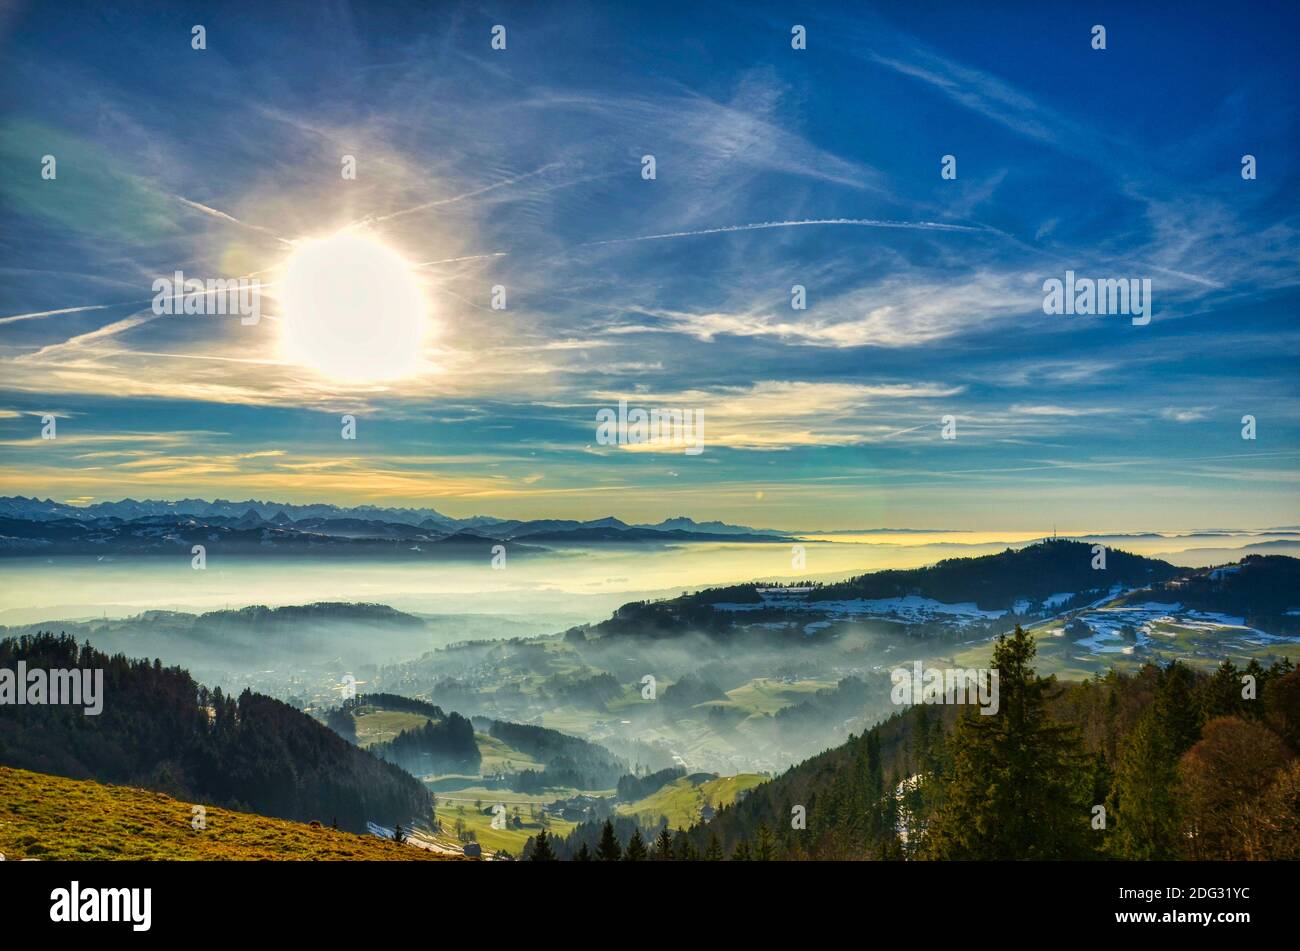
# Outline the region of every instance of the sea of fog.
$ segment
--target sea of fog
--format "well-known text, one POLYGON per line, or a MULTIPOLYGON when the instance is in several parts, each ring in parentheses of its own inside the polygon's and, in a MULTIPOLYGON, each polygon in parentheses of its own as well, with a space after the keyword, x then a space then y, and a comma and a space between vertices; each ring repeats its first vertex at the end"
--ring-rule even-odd
MULTIPOLYGON (((701 544, 630 547, 597 546, 509 558, 504 568, 494 569, 487 551, 481 562, 414 562, 232 557, 209 551, 206 570, 194 570, 185 552, 174 558, 96 558, 6 559, 0 562, 0 625, 106 616, 121 617, 155 609, 197 612, 262 604, 275 606, 323 601, 379 602, 415 614, 484 614, 533 618, 554 629, 604 619, 615 607, 632 600, 670 596, 708 586, 753 581, 837 580, 867 571, 922 566, 948 557, 970 557, 1031 543, 1038 537, 1027 533, 913 532, 884 531, 802 537, 802 554, 790 543, 701 544)), ((1251 550, 1300 555, 1296 534, 1232 533, 1090 537, 1108 546, 1196 567, 1235 560, 1251 550)))

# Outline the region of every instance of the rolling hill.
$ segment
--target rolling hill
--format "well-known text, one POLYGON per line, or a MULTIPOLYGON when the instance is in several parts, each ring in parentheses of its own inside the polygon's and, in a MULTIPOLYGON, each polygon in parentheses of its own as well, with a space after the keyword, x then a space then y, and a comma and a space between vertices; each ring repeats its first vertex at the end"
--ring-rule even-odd
POLYGON ((1095 600, 1107 593, 1148 586, 1173 579, 1187 572, 1170 564, 1117 550, 1106 551, 1104 566, 1099 568, 1091 544, 1066 540, 1047 541, 982 557, 947 559, 925 568, 877 571, 835 583, 793 586, 753 583, 705 590, 666 601, 630 603, 619 608, 611 618, 591 628, 596 636, 674 637, 693 632, 724 638, 742 629, 782 631, 789 637, 828 636, 843 622, 875 621, 890 624, 910 635, 955 639, 1000 633, 1011 619, 1033 621, 1095 600))
POLYGON ((202 830, 195 830, 193 806, 159 792, 0 767, 0 854, 7 860, 170 860, 389 861, 450 859, 448 855, 387 841, 377 837, 213 807, 205 807, 202 830))
MULTIPOLYGON (((1025 681, 1002 679, 1002 709, 1040 703, 1047 717, 1039 733, 1018 735, 1003 722, 994 726, 1022 763, 1054 742, 1062 744, 1060 768, 1070 775, 1056 795, 1077 799, 1067 816, 1081 834, 1077 852, 1051 852, 1055 830, 1026 827, 1016 858, 1187 858, 1295 857, 1300 836, 1300 672, 1285 658, 1266 668, 1255 661, 1243 669, 1224 661, 1213 673, 1196 672, 1184 664, 1148 665, 1131 674, 1114 671, 1091 680, 1070 683, 1036 677, 1031 653, 1025 681), (1162 841, 1150 839, 1156 823, 1133 819, 1124 837, 1114 831, 1146 804, 1147 795, 1169 812, 1168 821, 1179 830, 1162 841), (1088 825, 1096 802, 1111 810, 1109 825, 1088 825), (1254 678, 1257 694, 1243 696, 1242 675, 1254 678), (1145 796, 1125 801, 1122 791, 1142 787, 1145 796), (1256 836, 1256 854, 1243 852, 1247 836, 1256 836)), ((980 838, 999 839, 1001 830, 984 825, 964 851, 926 837, 942 820, 958 774, 974 775, 971 798, 999 795, 1015 811, 1014 763, 1003 754, 964 760, 960 747, 984 724, 977 713, 964 718, 974 729, 957 730, 961 705, 910 705, 848 742, 806 759, 689 830, 693 844, 702 852, 715 837, 728 856, 742 841, 750 847, 769 835, 774 857, 839 859, 988 858, 980 838), (798 826, 791 817, 800 810, 807 825, 798 826)))
POLYGON ((363 694, 328 712, 325 722, 341 736, 431 781, 448 776, 465 780, 483 778, 517 791, 538 792, 554 788, 598 789, 611 787, 627 772, 628 764, 599 745, 556 730, 481 717, 470 720, 424 700, 388 693, 363 694))
POLYGON ((197 802, 301 821, 316 819, 361 833, 369 820, 389 824, 428 820, 431 804, 426 788, 401 769, 357 748, 317 721, 278 700, 246 690, 236 699, 202 687, 184 669, 118 655, 110 656, 65 636, 45 634, 0 640, 0 668, 16 669, 21 662, 30 670, 102 671, 101 713, 86 716, 82 706, 48 703, 7 706, 0 720, 0 765, 106 782, 139 785, 197 802))
POLYGON ((645 825, 653 825, 666 818, 669 829, 687 828, 701 821, 702 811, 707 807, 716 810, 732 804, 765 780, 764 776, 752 772, 723 777, 705 773, 680 777, 641 799, 618 805, 617 813, 636 817, 645 825))

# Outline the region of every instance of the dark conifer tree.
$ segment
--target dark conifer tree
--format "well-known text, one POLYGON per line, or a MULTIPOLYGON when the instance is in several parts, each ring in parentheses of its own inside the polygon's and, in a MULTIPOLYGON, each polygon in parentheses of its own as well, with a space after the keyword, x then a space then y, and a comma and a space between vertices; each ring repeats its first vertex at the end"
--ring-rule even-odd
POLYGON ((1160 672, 1153 706, 1157 720, 1165 730, 1174 753, 1179 757, 1193 746, 1200 738, 1202 724, 1200 707, 1195 698, 1195 675, 1187 666, 1175 660, 1160 672))
POLYGON ((537 833, 530 856, 530 861, 556 861, 557 859, 550 843, 550 836, 544 827, 537 833))
POLYGON ((676 860, 681 861, 697 861, 699 857, 698 851, 690 837, 685 830, 679 828, 676 832, 673 842, 673 853, 676 860))
MULTIPOLYGON (((1270 672, 1255 658, 1251 658, 1242 672, 1243 676, 1248 675, 1254 679, 1254 700, 1248 700, 1243 696, 1243 701, 1241 705, 1241 713, 1247 717, 1255 719, 1262 719, 1265 706, 1260 702, 1270 678, 1270 672)), ((1241 691, 1245 691, 1245 685, 1239 676, 1238 681, 1242 686, 1241 691)))
POLYGON ((1111 793, 1106 805, 1113 824, 1106 846, 1108 852, 1120 858, 1134 860, 1169 860, 1177 857, 1180 835, 1177 755, 1168 725, 1161 721, 1154 704, 1141 715, 1123 743, 1111 793))
POLYGON ((1223 716, 1235 716, 1241 713, 1241 694, 1242 684, 1238 670, 1230 660, 1225 659, 1219 666, 1208 682, 1202 687, 1201 694, 1202 718, 1204 722, 1223 716))
POLYGON ((629 862, 646 860, 647 856, 647 849, 639 828, 633 832, 628 844, 624 856, 624 860, 629 862))
POLYGON ((602 829, 600 840, 596 852, 599 861, 619 861, 622 857, 622 849, 615 834, 612 821, 607 819, 602 829))
POLYGON ((673 859, 672 837, 666 824, 660 831, 655 841, 655 853, 654 858, 661 861, 673 859))
POLYGON ((999 705, 997 714, 986 715, 970 707, 960 719, 952 738, 952 774, 943 804, 928 831, 925 852, 934 858, 987 860, 1062 859, 1087 856, 1091 843, 1088 837, 1091 814, 1085 771, 1081 767, 1082 746, 1074 728, 1054 722, 1047 712, 1047 702, 1056 682, 1037 677, 1031 665, 1036 648, 1034 639, 1017 626, 1013 634, 1000 636, 993 651, 993 667, 999 671, 999 705))
POLYGON ((716 832, 711 832, 709 844, 707 847, 704 857, 706 861, 722 861, 724 857, 722 847, 718 839, 716 832))

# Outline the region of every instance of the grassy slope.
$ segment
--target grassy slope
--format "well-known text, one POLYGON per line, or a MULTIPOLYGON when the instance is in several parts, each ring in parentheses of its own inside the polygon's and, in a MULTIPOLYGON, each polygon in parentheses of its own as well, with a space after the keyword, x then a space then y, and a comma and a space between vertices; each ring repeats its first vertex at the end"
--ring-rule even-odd
MULTIPOLYGON (((371 744, 389 741, 404 730, 418 730, 430 719, 420 713, 411 713, 378 708, 373 705, 366 705, 351 717, 356 727, 356 745, 365 748, 371 744)), ((496 738, 476 731, 474 738, 482 755, 481 776, 486 776, 510 765, 511 772, 522 769, 543 769, 543 764, 496 738)))
POLYGON ((480 769, 481 774, 490 775, 500 770, 507 770, 512 772, 531 769, 540 771, 545 768, 544 764, 528 755, 512 747, 503 741, 486 733, 476 732, 475 736, 482 758, 480 769))
MULTIPOLYGON (((439 803, 438 813, 443 829, 441 840, 451 845, 458 845, 454 833, 457 819, 463 820, 468 830, 474 832, 477 840, 486 851, 495 852, 503 848, 518 858, 527 839, 540 831, 542 824, 530 818, 528 805, 519 801, 526 797, 509 791, 497 791, 496 798, 484 796, 483 809, 490 809, 495 802, 504 802, 513 813, 514 804, 519 804, 523 828, 492 829, 492 814, 485 814, 468 803, 459 802, 439 803)), ((550 819, 549 832, 562 838, 572 831, 577 823, 559 819, 550 819)))
POLYGON ((836 685, 835 680, 801 680, 790 684, 765 678, 758 678, 727 692, 728 701, 710 701, 700 706, 723 705, 733 706, 751 715, 760 714, 774 714, 783 708, 803 701, 810 695, 824 689, 833 689, 836 685))
MULTIPOLYGON (((425 715, 401 711, 390 711, 368 705, 352 717, 356 728, 357 744, 364 748, 376 743, 393 740, 401 731, 421 728, 431 719, 425 715)), ((480 775, 489 775, 508 766, 510 771, 530 769, 541 770, 545 765, 500 740, 485 733, 476 731, 475 738, 482 755, 480 775)))
POLYGON ((380 839, 207 806, 205 831, 191 829, 191 805, 162 794, 124 786, 113 786, 0 767, 0 852, 8 859, 72 860, 77 859, 236 860, 410 860, 442 858, 438 854, 380 839))
POLYGON ((373 707, 365 707, 364 712, 353 717, 357 734, 357 746, 367 747, 374 743, 392 741, 402 730, 413 730, 422 728, 431 719, 424 715, 402 711, 394 711, 380 710, 373 707))
POLYGON ((707 781, 697 786, 687 777, 682 777, 640 800, 619 806, 618 810, 621 814, 638 816, 653 823, 661 816, 667 816, 671 828, 687 828, 699 821, 700 810, 707 800, 716 810, 734 801, 738 793, 756 786, 767 778, 759 774, 745 773, 707 781))

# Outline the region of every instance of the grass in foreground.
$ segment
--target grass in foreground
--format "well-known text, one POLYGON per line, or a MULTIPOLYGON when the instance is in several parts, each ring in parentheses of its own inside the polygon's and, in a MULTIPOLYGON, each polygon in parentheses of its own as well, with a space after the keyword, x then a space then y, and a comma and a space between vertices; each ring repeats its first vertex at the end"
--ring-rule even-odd
POLYGON ((414 860, 447 858, 432 852, 379 839, 305 824, 207 806, 203 832, 192 829, 192 805, 162 794, 131 787, 114 786, 0 767, 0 852, 8 860, 29 859, 52 860, 414 860))

